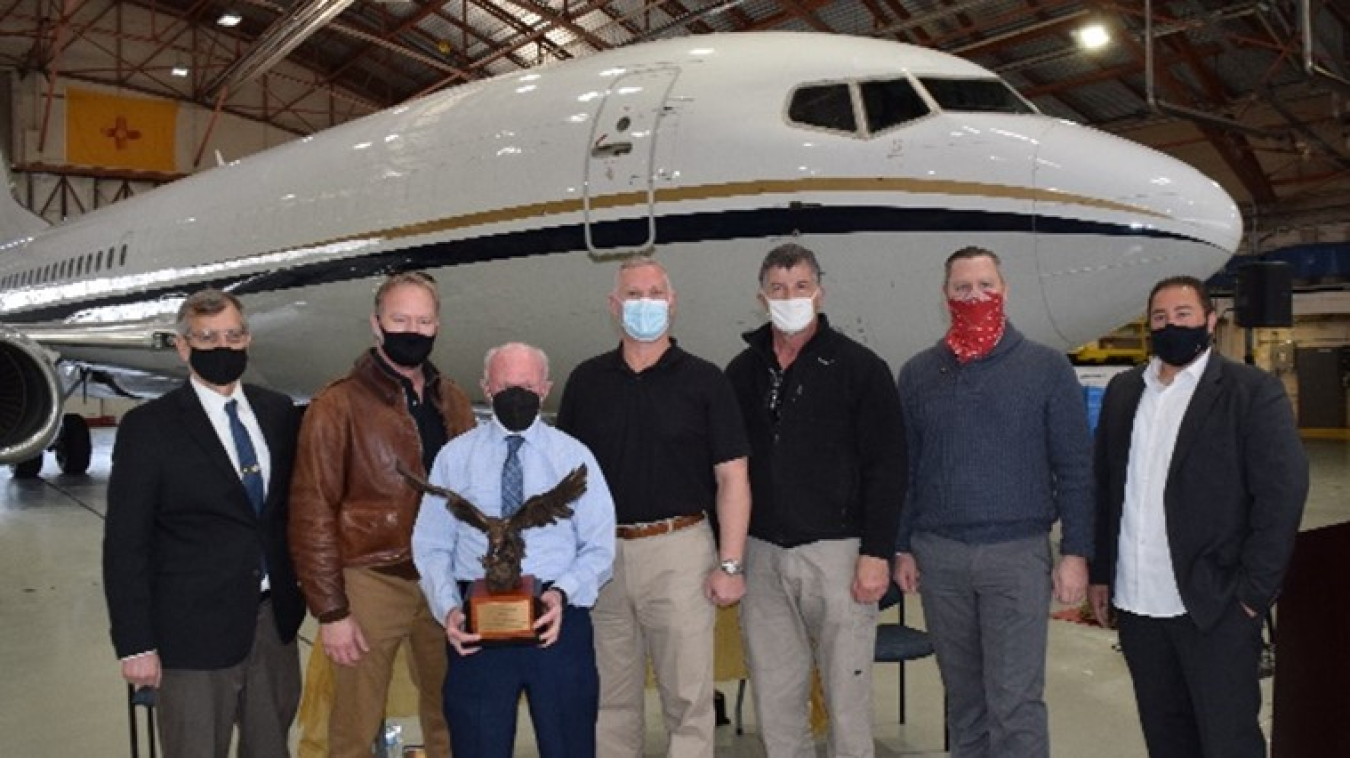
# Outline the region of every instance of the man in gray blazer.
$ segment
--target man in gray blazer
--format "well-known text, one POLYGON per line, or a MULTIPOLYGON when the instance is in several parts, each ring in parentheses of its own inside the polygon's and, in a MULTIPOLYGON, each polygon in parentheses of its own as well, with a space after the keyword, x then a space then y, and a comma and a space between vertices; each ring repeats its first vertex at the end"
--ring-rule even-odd
POLYGON ((1217 316, 1203 283, 1188 276, 1159 281, 1149 296, 1148 309, 1154 356, 1148 365, 1117 375, 1106 390, 1096 440, 1097 515, 1095 557, 1091 564, 1089 596, 1096 616, 1104 620, 1113 604, 1117 614, 1121 646, 1131 673, 1144 735, 1151 757, 1243 758, 1267 753, 1258 718, 1261 697, 1258 674, 1263 616, 1276 599, 1292 551, 1308 488, 1308 464, 1281 381, 1258 369, 1229 361, 1210 348, 1217 316))

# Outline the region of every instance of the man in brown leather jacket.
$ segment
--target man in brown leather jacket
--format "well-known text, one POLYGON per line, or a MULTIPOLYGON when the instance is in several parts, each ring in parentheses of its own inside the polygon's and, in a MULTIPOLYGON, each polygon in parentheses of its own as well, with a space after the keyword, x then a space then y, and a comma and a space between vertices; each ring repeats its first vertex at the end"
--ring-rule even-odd
POLYGON ((439 298, 433 279, 417 272, 392 275, 377 290, 371 324, 377 345, 359 358, 351 372, 324 388, 313 400, 303 420, 292 484, 289 538, 297 574, 310 610, 318 618, 323 649, 334 666, 334 695, 328 734, 329 756, 368 756, 382 723, 394 658, 404 638, 410 643, 412 677, 419 690, 419 714, 428 755, 449 755, 449 738, 443 717, 441 690, 446 670, 445 635, 420 590, 409 544, 421 497, 395 470, 398 463, 424 478, 442 444, 475 425, 470 403, 461 389, 440 375, 428 359, 439 324, 439 298))

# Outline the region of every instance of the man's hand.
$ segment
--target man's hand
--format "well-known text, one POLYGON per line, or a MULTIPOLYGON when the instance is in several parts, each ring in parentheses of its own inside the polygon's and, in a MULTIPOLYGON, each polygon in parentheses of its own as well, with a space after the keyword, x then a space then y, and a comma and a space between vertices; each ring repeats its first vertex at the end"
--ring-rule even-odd
POLYGON ((137 688, 147 687, 156 688, 160 685, 162 671, 160 660, 156 652, 152 652, 126 659, 121 662, 122 675, 124 679, 137 688))
POLYGON ((894 581, 904 593, 911 594, 919 591, 919 569, 912 553, 897 553, 895 558, 894 581))
POLYGON ((1082 602, 1085 596, 1088 578, 1087 560, 1080 556, 1067 555, 1062 557, 1053 574, 1054 597, 1059 602, 1065 604, 1078 604, 1082 602))
POLYGON ((885 559, 860 554, 857 561, 854 579, 851 588, 851 593, 854 600, 859 603, 874 603, 880 600, 888 588, 890 580, 888 565, 885 559))
POLYGON ((465 631, 465 616, 461 608, 457 607, 447 613, 445 625, 447 639, 458 655, 465 656, 481 651, 477 645, 481 640, 481 635, 471 634, 465 631))
POLYGON ((1110 601, 1110 589, 1108 585, 1094 584, 1088 587, 1087 594, 1089 602, 1098 625, 1104 628, 1112 628, 1110 601))
POLYGON ((349 615, 341 620, 320 624, 320 636, 324 651, 330 660, 337 665, 354 666, 370 649, 358 624, 353 616, 349 615))
POLYGON ((539 635, 541 648, 546 648, 554 644, 560 636, 563 612, 562 595, 557 591, 550 589, 542 594, 541 598, 547 610, 534 624, 534 628, 539 635))
POLYGON ((715 567, 708 575, 705 581, 704 592, 706 598, 719 607, 725 607, 733 605, 741 599, 745 592, 745 580, 743 574, 729 575, 719 567, 715 567))

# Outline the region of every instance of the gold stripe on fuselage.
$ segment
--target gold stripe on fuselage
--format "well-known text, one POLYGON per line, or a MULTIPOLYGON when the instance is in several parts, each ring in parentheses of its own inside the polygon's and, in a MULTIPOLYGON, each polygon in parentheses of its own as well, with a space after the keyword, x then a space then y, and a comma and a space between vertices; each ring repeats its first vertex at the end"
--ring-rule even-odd
MULTIPOLYGON (((963 181, 872 177, 868 178, 819 178, 749 181, 659 189, 655 193, 655 203, 689 202, 771 194, 790 194, 832 192, 881 192, 1017 200, 1078 206, 1166 219, 1166 215, 1143 207, 1109 200, 1051 190, 963 181)), ((396 239, 502 223, 520 222, 539 217, 583 212, 585 206, 581 198, 527 204, 465 214, 393 228, 377 234, 361 233, 318 244, 322 245, 373 238, 396 239)), ((648 201, 645 190, 605 195, 591 200, 591 210, 606 210, 643 205, 648 201)))

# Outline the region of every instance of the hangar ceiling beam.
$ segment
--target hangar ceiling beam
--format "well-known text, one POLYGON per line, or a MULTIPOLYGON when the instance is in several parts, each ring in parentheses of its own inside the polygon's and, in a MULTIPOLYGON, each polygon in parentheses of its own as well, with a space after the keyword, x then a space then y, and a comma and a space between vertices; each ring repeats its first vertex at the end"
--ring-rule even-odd
POLYGON ((252 48, 232 64, 205 88, 206 95, 213 97, 223 90, 232 89, 251 80, 274 67, 310 36, 326 25, 355 1, 353 0, 305 0, 292 8, 290 12, 275 21, 255 42, 252 48))

